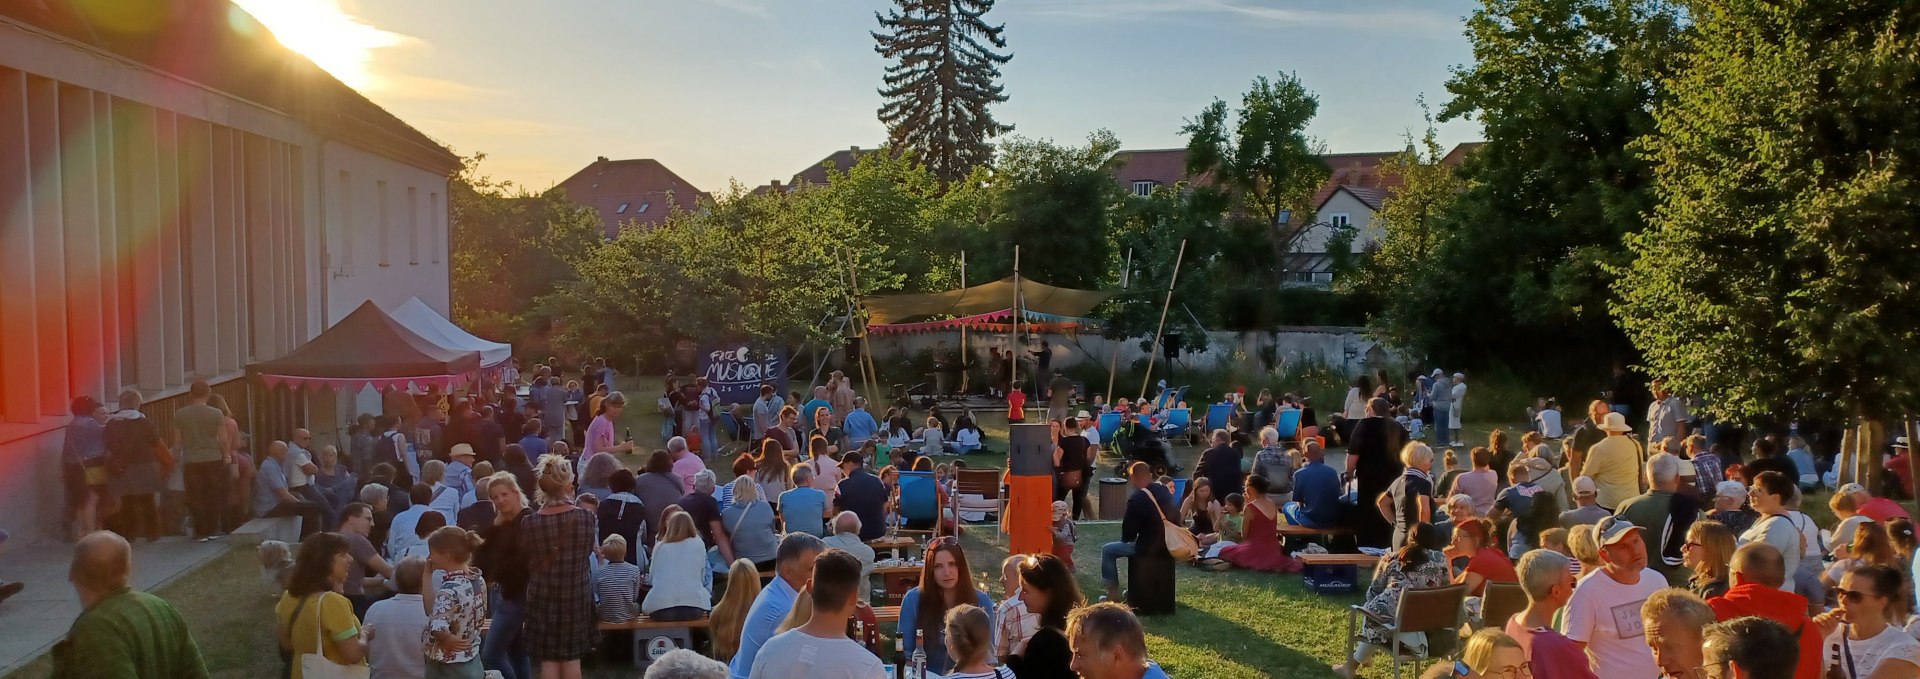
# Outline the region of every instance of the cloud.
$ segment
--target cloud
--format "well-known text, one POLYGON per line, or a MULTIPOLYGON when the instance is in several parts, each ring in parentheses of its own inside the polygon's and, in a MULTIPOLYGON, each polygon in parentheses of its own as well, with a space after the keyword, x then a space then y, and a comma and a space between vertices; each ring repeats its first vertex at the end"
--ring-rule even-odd
POLYGON ((538 120, 498 117, 464 118, 453 119, 425 119, 419 120, 423 127, 447 136, 494 138, 509 137, 530 137, 539 138, 564 136, 578 132, 576 127, 538 120))
POLYGON ((501 90, 449 79, 413 75, 392 70, 383 70, 363 91, 380 94, 383 99, 453 102, 471 102, 504 95, 501 90))
POLYGON ((771 13, 767 5, 761 0, 702 0, 708 4, 760 18, 770 18, 771 13))
POLYGON ((1335 11, 1279 7, 1256 0, 1170 0, 1148 1, 1124 0, 1038 0, 1025 8, 1025 12, 1038 16, 1080 20, 1130 21, 1159 20, 1182 15, 1225 15, 1274 27, 1362 29, 1425 34, 1457 34, 1462 27, 1459 18, 1433 12, 1408 8, 1373 8, 1362 11, 1335 11))

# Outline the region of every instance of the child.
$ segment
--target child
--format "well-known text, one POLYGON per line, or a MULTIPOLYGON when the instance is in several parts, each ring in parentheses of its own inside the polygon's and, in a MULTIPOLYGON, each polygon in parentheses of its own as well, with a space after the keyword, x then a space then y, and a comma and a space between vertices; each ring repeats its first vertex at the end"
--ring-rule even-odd
POLYGON ((428 537, 428 565, 442 575, 433 596, 427 629, 426 656, 429 676, 479 677, 484 671, 479 658, 483 625, 488 619, 486 585, 479 571, 470 567, 469 562, 480 541, 478 534, 453 526, 442 526, 428 537))
POLYGON ((1424 438, 1424 421, 1404 405, 1400 410, 1400 414, 1396 417, 1396 421, 1407 430, 1411 439, 1419 440, 1424 438))
POLYGON ((1051 552, 1067 564, 1070 570, 1073 566, 1073 550, 1078 537, 1076 524, 1072 519, 1068 510, 1068 504, 1064 501, 1055 501, 1052 506, 1052 535, 1051 552))
POLYGON ((1021 592, 1020 567, 1027 559, 1027 555, 1011 555, 1003 561, 1001 585, 1007 596, 997 608, 993 640, 995 657, 1004 661, 1008 656, 1023 653, 1028 642, 1040 626, 1039 614, 1028 610, 1021 592))
POLYGON ((1245 504, 1244 496, 1239 493, 1232 493, 1226 496, 1221 520, 1218 526, 1218 540, 1206 551, 1205 558, 1217 558, 1220 551, 1226 547, 1233 546, 1244 540, 1243 528, 1245 504))
POLYGON ((631 621, 638 616, 639 592, 641 587, 643 570, 637 565, 625 561, 628 545, 623 535, 611 534, 602 544, 600 555, 607 562, 594 573, 594 588, 599 601, 598 610, 600 623, 623 623, 631 621))
POLYGON ((1869 518, 1858 514, 1856 504, 1849 493, 1836 493, 1829 499, 1829 506, 1836 518, 1841 520, 1834 531, 1831 552, 1836 560, 1849 558, 1848 550, 1853 541, 1854 534, 1860 524, 1870 522, 1869 518))
POLYGON ((1568 558, 1570 572, 1577 578, 1582 571, 1582 564, 1574 555, 1568 545, 1569 530, 1563 527, 1553 527, 1540 532, 1539 537, 1541 548, 1560 553, 1568 558))

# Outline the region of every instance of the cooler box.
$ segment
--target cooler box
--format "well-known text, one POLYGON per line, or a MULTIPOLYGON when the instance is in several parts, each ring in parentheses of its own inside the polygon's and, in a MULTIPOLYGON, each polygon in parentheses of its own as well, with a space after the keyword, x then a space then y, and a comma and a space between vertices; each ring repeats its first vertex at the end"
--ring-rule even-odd
POLYGON ((1359 591, 1358 584, 1358 567, 1351 564, 1337 564, 1325 565, 1307 564, 1303 571, 1303 583, 1308 590, 1321 594, 1347 594, 1359 591))

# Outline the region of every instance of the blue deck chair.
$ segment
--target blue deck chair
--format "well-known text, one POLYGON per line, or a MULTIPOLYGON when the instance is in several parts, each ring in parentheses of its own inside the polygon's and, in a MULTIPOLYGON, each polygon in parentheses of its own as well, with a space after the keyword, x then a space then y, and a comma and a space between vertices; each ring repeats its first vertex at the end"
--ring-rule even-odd
POLYGON ((1281 442, 1288 442, 1294 440, 1298 435, 1299 425, 1301 418, 1302 410, 1279 410, 1275 427, 1281 442))
POLYGON ((1209 405, 1205 421, 1205 429, 1210 432, 1216 430, 1227 428, 1234 406, 1229 402, 1209 405))
POLYGON ((1167 410, 1167 421, 1161 430, 1174 434, 1184 434, 1190 427, 1192 423, 1190 409, 1175 408, 1167 410))
POLYGON ((1184 478, 1173 478, 1174 488, 1173 494, 1176 503, 1182 502, 1186 498, 1190 483, 1190 479, 1184 478))
POLYGON ((1111 442, 1121 424, 1121 414, 1116 412, 1107 412, 1099 415, 1097 422, 1098 431, 1102 442, 1111 442))
POLYGON ((899 476, 900 512, 902 517, 913 523, 922 523, 935 522, 939 515, 939 501, 937 484, 932 471, 900 471, 899 476))

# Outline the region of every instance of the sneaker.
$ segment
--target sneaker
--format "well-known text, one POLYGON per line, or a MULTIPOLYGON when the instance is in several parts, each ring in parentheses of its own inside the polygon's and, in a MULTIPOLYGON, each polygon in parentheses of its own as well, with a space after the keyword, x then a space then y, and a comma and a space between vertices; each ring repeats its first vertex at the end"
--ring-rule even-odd
POLYGON ((219 532, 211 535, 206 538, 209 540, 221 540, 226 538, 231 534, 224 532, 219 532))
POLYGON ((204 543, 209 542, 211 538, 207 536, 200 536, 193 538, 193 541, 197 543, 204 543))
POLYGON ((0 583, 0 603, 24 590, 24 583, 18 582, 8 582, 4 583, 0 583))

